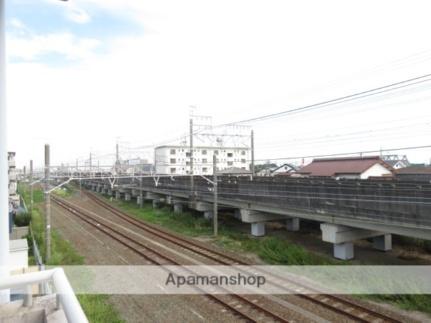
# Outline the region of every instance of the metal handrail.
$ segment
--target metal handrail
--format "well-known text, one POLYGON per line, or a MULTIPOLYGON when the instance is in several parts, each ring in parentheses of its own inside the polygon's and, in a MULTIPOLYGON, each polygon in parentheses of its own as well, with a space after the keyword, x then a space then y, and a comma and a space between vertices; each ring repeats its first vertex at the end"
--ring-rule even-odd
POLYGON ((27 287, 32 285, 50 281, 52 281, 56 291, 57 299, 57 309, 61 306, 69 323, 86 323, 88 320, 62 268, 55 268, 53 269, 38 272, 15 275, 3 278, 0 278, 0 290, 23 287, 27 287))

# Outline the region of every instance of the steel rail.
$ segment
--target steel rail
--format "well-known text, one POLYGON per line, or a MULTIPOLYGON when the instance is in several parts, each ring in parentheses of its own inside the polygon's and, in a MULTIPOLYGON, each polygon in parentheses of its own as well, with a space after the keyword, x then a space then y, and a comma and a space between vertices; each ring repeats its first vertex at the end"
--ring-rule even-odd
MULTIPOLYGON (((116 241, 125 246, 154 264, 161 266, 165 265, 150 257, 140 250, 128 244, 111 233, 106 230, 107 229, 124 238, 155 254, 159 257, 164 259, 176 265, 181 266, 181 264, 171 258, 166 256, 154 249, 145 245, 138 241, 130 237, 95 219, 90 215, 75 207, 69 203, 54 197, 53 201, 57 204, 75 215, 85 222, 96 228, 116 241), (89 218, 98 223, 97 224, 87 220, 89 218)), ((247 304, 251 307, 260 311, 271 317, 276 321, 288 323, 290 321, 253 302, 242 296, 237 294, 229 295, 234 297, 247 304)), ((239 310, 215 295, 211 294, 204 294, 208 297, 223 305, 236 314, 241 316, 248 321, 257 322, 252 316, 239 310)))
MULTIPOLYGON (((178 242, 173 239, 180 241, 180 245, 185 248, 207 258, 211 259, 224 265, 232 265, 236 264, 248 266, 252 264, 212 249, 195 242, 188 239, 182 238, 148 224, 141 220, 133 217, 102 200, 92 193, 85 192, 95 203, 109 210, 116 215, 126 221, 137 226, 142 229, 170 242, 178 244, 178 242), (198 251, 186 244, 192 245, 194 247, 199 248, 216 255, 234 262, 233 264, 219 259, 203 252, 198 251)), ((343 303, 344 305, 380 319, 384 320, 385 322, 400 323, 400 321, 367 308, 363 306, 334 295, 318 293, 319 291, 295 282, 290 282, 296 285, 316 293, 315 296, 321 296, 332 300, 338 303, 343 303)), ((371 322, 368 320, 352 313, 317 299, 309 294, 297 294, 297 296, 306 299, 357 321, 364 322, 371 322)), ((278 278, 285 280, 285 278, 278 276, 278 278)), ((277 277, 277 275, 270 273, 272 276, 277 277)))

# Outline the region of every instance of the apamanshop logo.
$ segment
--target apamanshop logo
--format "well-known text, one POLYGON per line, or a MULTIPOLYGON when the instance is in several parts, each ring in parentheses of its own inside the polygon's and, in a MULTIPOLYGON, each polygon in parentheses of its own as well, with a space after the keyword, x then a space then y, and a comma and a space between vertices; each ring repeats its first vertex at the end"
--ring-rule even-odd
POLYGON ((266 277, 259 275, 244 275, 240 273, 233 275, 189 275, 185 276, 181 275, 175 275, 172 273, 170 273, 167 278, 165 285, 167 286, 172 285, 178 288, 182 286, 186 286, 203 287, 207 286, 224 287, 242 286, 247 287, 256 287, 258 288, 266 284, 266 277))

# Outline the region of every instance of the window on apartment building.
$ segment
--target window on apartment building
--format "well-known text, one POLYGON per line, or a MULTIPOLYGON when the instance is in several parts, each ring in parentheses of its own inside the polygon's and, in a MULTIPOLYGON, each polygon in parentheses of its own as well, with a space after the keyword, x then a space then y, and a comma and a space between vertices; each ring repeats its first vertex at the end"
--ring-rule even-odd
POLYGON ((170 161, 171 164, 175 164, 176 163, 176 159, 175 158, 171 158, 170 161))
POLYGON ((232 161, 228 161, 227 164, 228 166, 232 166, 233 164, 233 162, 232 161))
POLYGON ((241 153, 241 155, 246 155, 246 151, 242 150, 241 153))
POLYGON ((205 174, 208 170, 206 167, 203 167, 202 170, 205 174))
POLYGON ((202 154, 205 155, 207 155, 207 150, 202 150, 202 154))
POLYGON ((246 159, 241 159, 241 163, 246 163, 246 159))
POLYGON ((176 154, 176 150, 174 149, 170 149, 170 154, 176 154))
POLYGON ((190 157, 190 152, 186 152, 186 157, 190 157))
POLYGON ((208 163, 208 160, 206 159, 202 159, 202 163, 208 163))
POLYGON ((233 157, 233 153, 229 153, 228 152, 227 157, 233 157))
POLYGON ((176 173, 176 168, 170 168, 170 173, 172 174, 176 173))
POLYGON ((219 153, 218 149, 217 151, 216 149, 214 152, 215 155, 218 155, 219 153))
POLYGON ((190 161, 186 161, 186 166, 190 166, 190 161))

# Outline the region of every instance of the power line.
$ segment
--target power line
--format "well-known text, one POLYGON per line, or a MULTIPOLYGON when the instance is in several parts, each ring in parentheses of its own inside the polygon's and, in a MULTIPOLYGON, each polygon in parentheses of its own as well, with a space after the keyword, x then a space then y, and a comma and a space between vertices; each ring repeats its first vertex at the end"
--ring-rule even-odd
POLYGON ((344 102, 347 100, 354 100, 395 90, 426 82, 431 80, 431 79, 422 80, 424 79, 431 76, 431 74, 426 74, 421 76, 409 79, 386 85, 356 93, 351 94, 333 99, 324 101, 279 112, 256 117, 223 124, 214 127, 227 126, 244 123, 248 123, 256 121, 260 121, 280 117, 288 114, 300 112, 304 112, 309 110, 344 102), (418 80, 422 81, 415 82, 411 84, 405 84, 418 80))

